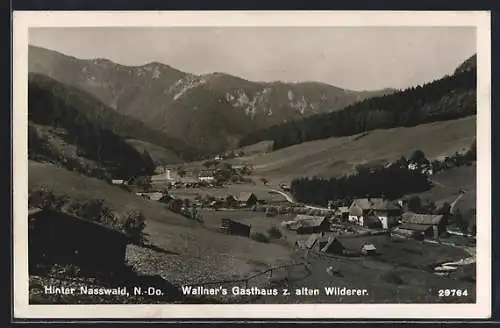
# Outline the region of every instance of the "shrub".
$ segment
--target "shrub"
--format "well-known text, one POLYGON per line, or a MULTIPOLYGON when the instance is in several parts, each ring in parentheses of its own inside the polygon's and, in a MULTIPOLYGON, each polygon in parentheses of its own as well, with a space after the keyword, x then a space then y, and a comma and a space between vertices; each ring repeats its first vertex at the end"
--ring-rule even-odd
POLYGON ((282 237, 282 233, 280 229, 278 227, 274 226, 268 230, 268 234, 270 238, 280 239, 282 237))
POLYGON ((253 232, 252 234, 251 232, 250 238, 256 241, 260 242, 267 243, 271 240, 269 238, 266 234, 259 232, 253 232))
POLYGON ((38 189, 30 191, 28 199, 29 206, 34 206, 46 209, 60 210, 68 201, 68 198, 65 196, 58 196, 53 193, 50 189, 45 186, 43 186, 38 189))
POLYGON ((140 211, 136 210, 130 210, 121 215, 120 221, 120 227, 122 231, 130 235, 136 242, 141 243, 144 241, 144 235, 143 231, 146 226, 145 217, 140 211))

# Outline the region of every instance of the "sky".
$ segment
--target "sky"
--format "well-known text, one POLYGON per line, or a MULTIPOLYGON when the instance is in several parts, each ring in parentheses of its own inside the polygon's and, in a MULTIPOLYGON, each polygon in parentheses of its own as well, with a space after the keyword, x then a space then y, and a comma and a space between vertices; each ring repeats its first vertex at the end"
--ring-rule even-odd
POLYGON ((428 82, 452 73, 457 66, 476 52, 476 32, 474 27, 82 27, 59 27, 55 28, 31 28, 29 34, 29 44, 54 50, 82 59, 106 58, 123 65, 137 66, 152 62, 160 62, 185 72, 200 74, 219 72, 230 74, 253 81, 273 81, 294 82, 317 81, 352 90, 373 90, 385 88, 404 88, 428 82))

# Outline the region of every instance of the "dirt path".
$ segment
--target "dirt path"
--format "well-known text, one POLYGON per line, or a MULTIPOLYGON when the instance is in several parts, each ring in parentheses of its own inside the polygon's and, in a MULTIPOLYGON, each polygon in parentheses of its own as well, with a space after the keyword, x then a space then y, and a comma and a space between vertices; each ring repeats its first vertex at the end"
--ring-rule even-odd
POLYGON ((329 208, 314 206, 301 203, 295 201, 292 196, 282 191, 275 189, 269 189, 269 192, 276 193, 281 195, 289 202, 293 204, 301 205, 305 207, 311 209, 326 210, 329 208))

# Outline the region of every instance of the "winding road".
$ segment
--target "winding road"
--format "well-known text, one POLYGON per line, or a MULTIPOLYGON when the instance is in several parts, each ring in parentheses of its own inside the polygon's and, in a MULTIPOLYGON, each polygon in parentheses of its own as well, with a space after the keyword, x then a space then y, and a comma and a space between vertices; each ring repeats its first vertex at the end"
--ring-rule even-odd
POLYGON ((295 201, 292 196, 282 191, 275 189, 269 189, 268 191, 272 193, 276 193, 281 195, 290 203, 304 206, 306 208, 320 210, 328 210, 328 208, 323 207, 313 206, 301 203, 295 201))

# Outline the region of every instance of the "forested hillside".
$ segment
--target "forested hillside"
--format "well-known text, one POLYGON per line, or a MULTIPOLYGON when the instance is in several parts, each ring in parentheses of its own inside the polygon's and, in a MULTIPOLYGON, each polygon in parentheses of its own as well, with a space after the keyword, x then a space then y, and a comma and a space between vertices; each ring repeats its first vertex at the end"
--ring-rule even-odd
POLYGON ((91 98, 82 97, 82 94, 74 93, 63 85, 42 77, 30 75, 28 90, 28 118, 29 122, 28 137, 28 153, 30 159, 52 162, 68 169, 79 171, 85 174, 102 178, 110 178, 114 176, 130 177, 153 172, 154 165, 147 153, 140 153, 127 143, 124 138, 114 132, 92 115, 96 109, 91 98))
POLYGON ((347 107, 343 110, 309 117, 302 120, 273 126, 250 134, 240 140, 240 146, 250 145, 265 140, 273 140, 275 150, 303 142, 334 137, 348 136, 377 129, 386 129, 398 127, 408 127, 431 122, 450 120, 476 114, 476 66, 468 62, 452 76, 448 76, 421 86, 413 87, 388 95, 367 99, 347 107))
POLYGON ((170 150, 182 159, 187 161, 197 159, 205 153, 201 150, 191 146, 182 141, 160 131, 154 130, 141 121, 122 114, 110 108, 90 94, 77 88, 66 85, 47 76, 41 74, 29 73, 29 101, 35 107, 40 99, 36 98, 32 99, 32 95, 36 97, 43 93, 43 94, 55 97, 74 110, 91 122, 95 122, 125 139, 130 139, 141 140, 164 148, 170 150))

